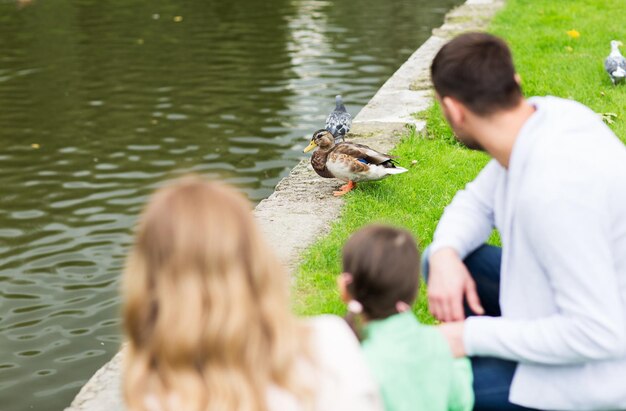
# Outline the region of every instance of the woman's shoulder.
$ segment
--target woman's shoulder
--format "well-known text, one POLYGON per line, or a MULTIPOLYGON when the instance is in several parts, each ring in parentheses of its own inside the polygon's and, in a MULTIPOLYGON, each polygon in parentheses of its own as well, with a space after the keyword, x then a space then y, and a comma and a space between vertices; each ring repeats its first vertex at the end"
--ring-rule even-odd
POLYGON ((321 315, 303 320, 309 334, 310 349, 312 353, 317 360, 325 363, 329 362, 334 363, 338 362, 343 363, 349 362, 353 363, 355 367, 365 366, 358 340, 346 322, 340 317, 333 315, 321 315))
POLYGON ((359 347, 358 340, 344 319, 335 315, 326 314, 304 319, 304 323, 311 333, 317 337, 326 341, 328 338, 342 342, 348 345, 359 347))
POLYGON ((351 329, 342 318, 332 315, 321 315, 303 320, 309 334, 309 348, 316 372, 316 384, 319 390, 318 403, 318 409, 331 410, 381 410, 378 387, 370 373, 358 341, 351 329))

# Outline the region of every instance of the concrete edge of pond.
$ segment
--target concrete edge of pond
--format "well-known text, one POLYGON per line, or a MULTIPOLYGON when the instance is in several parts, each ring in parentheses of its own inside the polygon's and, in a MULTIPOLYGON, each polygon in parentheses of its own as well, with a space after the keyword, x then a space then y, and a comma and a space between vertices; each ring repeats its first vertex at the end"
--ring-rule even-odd
MULTIPOLYGON (((505 0, 469 0, 455 8, 448 13, 442 26, 433 30, 433 34, 387 81, 354 119, 349 140, 365 143, 382 151, 389 151, 398 143, 407 126, 415 127, 418 132, 425 132, 425 122, 417 118, 416 114, 428 108, 432 102, 432 94, 429 73, 430 62, 443 44, 457 34, 468 31, 485 29, 498 9, 504 5, 505 0)), ((330 230, 331 225, 340 215, 344 201, 331 195, 340 184, 338 180, 321 178, 316 175, 307 159, 302 161, 292 169, 289 175, 279 182, 272 195, 258 204, 254 211, 256 217, 267 239, 291 272, 295 271, 302 252, 330 230)), ((66 411, 120 411, 124 409, 121 392, 122 351, 120 351, 85 384, 66 411)))

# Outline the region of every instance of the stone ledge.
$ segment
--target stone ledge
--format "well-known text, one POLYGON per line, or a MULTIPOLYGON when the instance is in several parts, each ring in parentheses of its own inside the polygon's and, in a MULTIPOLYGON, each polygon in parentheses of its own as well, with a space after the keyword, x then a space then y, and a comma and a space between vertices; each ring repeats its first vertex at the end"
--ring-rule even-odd
POLYGON ((124 350, 122 349, 111 360, 98 370, 82 388, 69 407, 65 411, 120 411, 125 410, 121 388, 122 363, 124 350))
POLYGON ((504 0, 467 0, 464 4, 450 11, 447 15, 442 26, 433 30, 433 36, 449 39, 461 33, 476 30, 484 30, 495 14, 495 12, 504 5, 504 0))

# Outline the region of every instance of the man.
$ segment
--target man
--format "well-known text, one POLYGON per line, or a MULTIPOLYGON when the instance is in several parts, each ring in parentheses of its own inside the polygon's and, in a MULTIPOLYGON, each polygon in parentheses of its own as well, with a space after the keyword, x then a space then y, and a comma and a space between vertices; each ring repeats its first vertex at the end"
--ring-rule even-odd
POLYGON ((432 62, 431 74, 438 101, 458 140, 470 148, 484 150, 493 158, 473 182, 457 194, 442 216, 427 255, 430 310, 444 324, 440 328, 456 356, 472 355, 476 409, 496 409, 605 410, 626 409, 626 148, 590 109, 576 102, 552 97, 524 99, 507 45, 499 38, 483 33, 467 33, 456 38, 443 47, 432 62), (494 226, 499 230, 503 249, 484 245, 494 226), (465 318, 464 309, 479 315, 465 318))

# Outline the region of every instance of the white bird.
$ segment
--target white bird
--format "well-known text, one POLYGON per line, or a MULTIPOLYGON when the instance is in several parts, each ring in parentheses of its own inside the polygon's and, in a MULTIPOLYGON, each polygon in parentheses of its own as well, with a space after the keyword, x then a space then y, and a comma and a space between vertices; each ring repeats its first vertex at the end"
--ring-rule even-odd
POLYGON ((350 129, 352 120, 352 116, 347 111, 343 103, 341 94, 335 97, 336 107, 329 115, 326 120, 325 129, 329 131, 334 137, 336 143, 340 139, 345 142, 345 136, 350 129))
POLYGON ((613 40, 610 42, 611 46, 611 52, 605 60, 605 69, 609 75, 613 84, 615 85, 622 81, 626 78, 626 58, 619 52, 619 47, 623 45, 622 41, 613 40))

